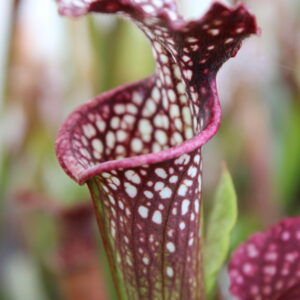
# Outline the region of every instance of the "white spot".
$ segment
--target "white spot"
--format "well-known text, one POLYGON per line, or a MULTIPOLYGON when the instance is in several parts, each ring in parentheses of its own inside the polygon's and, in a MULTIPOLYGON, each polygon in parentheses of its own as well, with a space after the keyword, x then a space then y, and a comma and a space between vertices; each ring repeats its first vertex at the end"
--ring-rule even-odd
POLYGON ((217 36, 220 32, 220 30, 216 28, 212 29, 211 29, 207 32, 210 32, 208 33, 214 36, 217 36))
POLYGON ((115 184, 111 183, 109 183, 109 185, 113 190, 117 190, 117 186, 115 184))
POLYGON ((161 54, 160 57, 161 62, 164 63, 168 63, 168 58, 165 54, 161 54))
POLYGON ((168 96, 171 102, 175 102, 176 98, 176 95, 174 91, 172 90, 168 90, 167 94, 168 92, 168 96))
POLYGON ((131 104, 128 104, 127 107, 127 111, 132 114, 135 115, 138 111, 135 105, 131 104))
POLYGON ((235 30, 237 34, 238 32, 238 34, 243 32, 244 30, 244 28, 243 27, 239 27, 241 28, 238 28, 235 30))
POLYGON ((290 233, 288 231, 284 231, 281 236, 282 240, 284 241, 288 241, 290 238, 290 233))
POLYGON ((169 242, 166 244, 166 248, 172 253, 174 253, 176 248, 175 247, 174 243, 173 242, 169 242))
POLYGON ((94 127, 94 126, 91 125, 91 124, 87 124, 83 126, 83 130, 86 137, 89 138, 94 137, 92 136, 96 135, 96 131, 94 127))
POLYGON ((118 130, 116 133, 117 140, 120 142, 121 142, 125 141, 127 137, 127 133, 123 130, 118 130))
POLYGON ((200 156, 198 153, 194 158, 194 162, 197 164, 199 164, 200 160, 200 156))
POLYGON ((178 176, 176 175, 174 175, 170 177, 169 180, 170 183, 176 183, 178 180, 178 176))
POLYGON ((150 234, 149 238, 149 242, 152 243, 154 242, 154 235, 152 234, 150 234))
POLYGON ((160 44, 156 41, 153 43, 155 49, 159 52, 162 52, 163 50, 160 44))
POLYGON ((229 44, 233 42, 235 40, 232 38, 228 38, 225 40, 225 44, 229 44))
POLYGON ((153 13, 155 11, 153 6, 151 5, 144 5, 143 8, 145 12, 149 13, 153 13))
POLYGON ((170 70, 167 66, 163 66, 163 72, 168 75, 172 74, 171 73, 170 70))
POLYGON ((212 23, 216 26, 218 26, 222 24, 224 22, 220 19, 217 19, 212 23))
POLYGON ((251 274, 253 270, 253 266, 251 264, 247 263, 245 263, 242 268, 244 273, 247 274, 251 274))
POLYGON ((274 276, 275 275, 277 270, 276 267, 277 266, 268 265, 267 267, 266 265, 263 269, 263 272, 268 275, 274 276))
POLYGON ((118 104, 114 106, 115 113, 120 114, 124 114, 125 112, 125 106, 122 104, 118 104))
POLYGON ((88 145, 88 141, 86 137, 83 135, 81 136, 81 140, 84 146, 87 146, 88 145))
POLYGON ((116 148, 116 152, 118 156, 119 157, 123 158, 126 150, 124 146, 122 145, 118 145, 116 148))
POLYGON ((152 98, 157 101, 161 98, 161 95, 157 87, 155 87, 152 92, 152 98))
POLYGON ((174 273, 173 268, 169 267, 166 268, 166 273, 169 277, 173 277, 174 273))
POLYGON ((136 92, 134 92, 132 96, 133 103, 134 102, 138 104, 139 104, 141 103, 143 99, 141 95, 142 94, 140 94, 136 92))
POLYGON ((167 178, 167 174, 165 170, 162 168, 158 168, 154 170, 156 171, 155 172, 157 176, 164 179, 167 178))
POLYGON ((298 255, 298 253, 296 252, 291 252, 293 253, 288 253, 285 255, 285 259, 289 262, 292 263, 297 259, 298 255))
POLYGON ((188 164, 190 160, 190 156, 187 154, 183 154, 183 155, 179 157, 179 158, 175 160, 175 164, 180 165, 184 165, 188 164))
POLYGON ((181 211, 182 215, 185 215, 188 211, 190 203, 190 201, 186 199, 182 201, 181 207, 181 211))
POLYGON ((190 238, 188 244, 190 246, 192 246, 194 241, 194 238, 190 238))
POLYGON ((131 124, 135 121, 135 117, 134 117, 131 115, 126 115, 124 116, 124 120, 127 124, 131 124))
POLYGON ((279 255, 275 252, 267 252, 265 255, 265 260, 270 261, 276 261, 278 256, 279 255))
POLYGON ((198 42, 198 39, 197 39, 193 37, 189 37, 185 39, 187 40, 186 41, 190 43, 194 43, 198 42))
POLYGON ((178 93, 183 94, 185 93, 186 88, 184 84, 182 83, 184 82, 179 82, 177 85, 177 89, 178 93))
POLYGON ((186 223, 182 222, 179 224, 179 228, 182 230, 186 229, 185 228, 185 224, 186 223))
POLYGON ((163 199, 171 197, 172 193, 171 189, 169 187, 165 187, 160 191, 159 195, 160 193, 161 198, 163 198, 163 199))
POLYGON ((149 191, 144 191, 144 194, 147 198, 152 199, 153 197, 153 193, 149 191))
POLYGON ((191 47, 192 51, 197 51, 199 48, 200 47, 196 44, 194 45, 189 46, 191 47))
POLYGON ((180 80, 181 78, 180 68, 176 65, 175 64, 174 70, 175 71, 173 71, 176 78, 180 80))
POLYGON ((96 159, 100 159, 101 157, 100 153, 96 151, 93 151, 93 154, 96 159))
POLYGON ((189 107, 185 106, 182 110, 182 116, 184 121, 187 125, 191 125, 192 124, 192 120, 191 113, 189 107))
POLYGON ((175 119, 175 126, 178 130, 182 131, 183 127, 183 124, 180 118, 176 118, 178 119, 175 119))
POLYGON ((116 237, 116 229, 113 227, 111 227, 111 233, 114 238, 116 237))
POLYGON ((181 184, 178 191, 178 195, 183 196, 185 196, 187 192, 187 186, 183 184, 181 184))
POLYGON ((145 119, 142 119, 139 123, 139 128, 142 138, 146 141, 150 141, 151 137, 152 130, 152 125, 149 120, 145 119))
POLYGON ((184 182, 185 185, 189 187, 191 187, 193 183, 193 181, 191 180, 185 179, 184 182))
POLYGON ((189 139, 193 137, 194 135, 192 128, 187 128, 186 131, 186 138, 189 139))
POLYGON ((126 256, 126 261, 129 266, 132 266, 132 262, 129 256, 126 256))
POLYGON ((183 73, 184 77, 188 80, 191 80, 192 78, 193 72, 190 70, 184 70, 183 73))
POLYGON ((111 174, 107 172, 104 172, 100 175, 102 175, 102 177, 106 178, 110 178, 112 175, 111 174))
POLYGON ((143 145, 142 141, 138 138, 134 138, 131 143, 131 147, 133 151, 137 152, 141 152, 142 148, 143 150, 143 145))
POLYGON ((124 209, 124 205, 122 201, 119 201, 118 204, 119 207, 122 211, 124 209))
POLYGON ((148 208, 144 206, 140 206, 138 209, 138 211, 141 217, 146 219, 147 217, 148 219, 148 215, 149 211, 148 208))
POLYGON ((95 148, 93 149, 100 153, 103 151, 103 145, 102 143, 99 139, 95 138, 97 139, 93 139, 92 143, 92 147, 95 148))
POLYGON ((120 125, 120 118, 116 116, 112 118, 110 124, 111 122, 111 126, 113 129, 117 129, 120 125))
POLYGON ((143 116, 147 117, 151 116, 155 113, 156 109, 156 107, 155 102, 151 99, 149 99, 146 104, 143 110, 143 116))
POLYGON ((140 184, 141 182, 140 176, 135 172, 133 170, 129 170, 125 172, 125 177, 132 182, 136 184, 140 184))
POLYGON ((255 245, 253 244, 249 244, 247 247, 247 252, 249 257, 253 258, 257 256, 258 255, 258 251, 255 245))
POLYGON ((124 183, 126 192, 129 196, 133 198, 134 197, 137 195, 137 191, 136 187, 131 184, 127 182, 124 183))
POLYGON ((155 126, 167 129, 168 127, 169 129, 169 121, 167 116, 165 115, 158 115, 154 118, 154 122, 155 126))
POLYGON ((96 125, 100 132, 103 132, 105 130, 106 124, 104 121, 96 121, 96 125))
POLYGON ((170 108, 170 115, 172 118, 179 117, 180 115, 180 111, 178 105, 172 104, 170 108))
POLYGON ((91 158, 90 153, 86 150, 88 149, 82 148, 80 149, 80 153, 84 156, 89 159, 91 158))
POLYGON ((113 132, 111 131, 109 131, 106 136, 106 143, 107 147, 112 148, 115 146, 115 136, 113 132))
POLYGON ((194 204, 196 214, 197 213, 199 212, 199 200, 196 200, 194 204))
POLYGON ((162 130, 156 130, 155 133, 155 137, 157 141, 161 144, 166 144, 167 140, 167 136, 165 132, 162 130))
POLYGON ((186 62, 190 61, 190 57, 186 55, 185 54, 182 58, 183 61, 186 62))
POLYGON ((115 201, 113 197, 110 195, 108 197, 111 203, 111 204, 115 205, 115 201))
POLYGON ((158 210, 156 210, 153 215, 152 217, 152 221, 157 224, 162 224, 162 215, 160 211, 158 210))
POLYGON ((191 213, 190 220, 193 221, 195 220, 195 214, 193 213, 191 213))
POLYGON ((156 191, 159 191, 163 189, 165 185, 164 184, 164 183, 160 181, 156 183, 154 187, 155 192, 156 191))
POLYGON ((192 177, 195 177, 197 174, 197 168, 193 166, 191 166, 188 170, 188 175, 192 177))
POLYGON ((117 177, 113 176, 112 175, 111 180, 115 185, 119 186, 121 182, 120 181, 117 177))
POLYGON ((146 265, 150 264, 149 263, 149 258, 148 257, 144 257, 143 259, 143 263, 146 265))
POLYGON ((178 132, 174 132, 172 135, 172 140, 175 144, 179 144, 182 143, 183 139, 182 135, 178 132))

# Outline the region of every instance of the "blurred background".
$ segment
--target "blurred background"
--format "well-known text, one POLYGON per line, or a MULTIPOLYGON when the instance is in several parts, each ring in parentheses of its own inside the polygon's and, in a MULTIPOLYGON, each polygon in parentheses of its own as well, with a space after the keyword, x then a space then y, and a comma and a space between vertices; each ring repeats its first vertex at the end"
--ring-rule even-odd
MULTIPOLYGON (((97 15, 74 20, 59 17, 54 0, 11 0, 0 2, 0 237, 0 300, 83 300, 102 300, 108 294, 114 299, 110 276, 90 205, 87 189, 76 184, 65 175, 56 160, 54 150, 55 137, 63 120, 75 107, 97 94, 121 84, 142 78, 154 71, 154 64, 149 45, 140 32, 131 24, 111 16, 97 15), (84 297, 80 292, 87 290, 90 296, 84 297)), ((237 57, 225 64, 218 76, 219 92, 223 109, 223 121, 220 131, 204 148, 204 200, 209 203, 219 178, 222 162, 226 162, 233 177, 239 200, 239 217, 232 241, 232 249, 254 232, 265 228, 285 215, 300 215, 300 2, 296 0, 243 0, 256 16, 263 33, 260 37, 254 36, 246 41, 237 57)), ((181 0, 180 7, 187 18, 199 17, 209 6, 211 0, 181 0)))

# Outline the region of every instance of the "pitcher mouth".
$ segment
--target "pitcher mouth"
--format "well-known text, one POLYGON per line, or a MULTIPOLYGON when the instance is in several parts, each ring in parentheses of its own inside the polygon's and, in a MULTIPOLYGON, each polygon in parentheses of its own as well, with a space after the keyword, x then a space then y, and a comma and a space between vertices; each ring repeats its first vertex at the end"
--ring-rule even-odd
POLYGON ((215 135, 220 125, 221 119, 221 110, 219 101, 215 87, 211 88, 214 95, 214 105, 211 109, 211 117, 206 127, 202 129, 200 133, 193 137, 184 141, 180 144, 161 151, 137 155, 89 164, 85 165, 79 162, 72 148, 72 139, 74 127, 78 124, 83 116, 88 114, 89 108, 99 107, 108 100, 117 92, 132 85, 131 83, 129 85, 104 93, 100 96, 78 107, 75 111, 71 113, 63 124, 58 134, 56 142, 56 153, 60 164, 69 176, 71 177, 80 184, 84 184, 88 179, 102 172, 118 169, 130 168, 157 163, 179 157, 180 156, 185 153, 189 153, 202 146, 215 135))

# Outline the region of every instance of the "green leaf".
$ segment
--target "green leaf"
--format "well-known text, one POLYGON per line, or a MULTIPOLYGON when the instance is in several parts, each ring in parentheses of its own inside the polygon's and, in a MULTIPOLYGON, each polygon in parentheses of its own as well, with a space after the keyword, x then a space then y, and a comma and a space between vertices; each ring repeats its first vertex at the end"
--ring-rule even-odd
POLYGON ((230 244, 230 236, 237 219, 237 199, 233 183, 230 174, 226 168, 224 168, 214 199, 213 205, 207 221, 206 237, 204 247, 204 271, 206 291, 209 299, 213 294, 213 289, 215 285, 218 274, 224 263, 227 256, 230 244))
POLYGON ((300 164, 300 130, 299 132, 300 124, 300 107, 297 105, 292 105, 289 110, 285 121, 284 128, 282 136, 282 152, 280 156, 281 159, 278 174, 279 174, 277 187, 279 188, 281 195, 282 203, 287 210, 289 214, 297 214, 297 207, 299 210, 298 199, 299 188, 300 164))

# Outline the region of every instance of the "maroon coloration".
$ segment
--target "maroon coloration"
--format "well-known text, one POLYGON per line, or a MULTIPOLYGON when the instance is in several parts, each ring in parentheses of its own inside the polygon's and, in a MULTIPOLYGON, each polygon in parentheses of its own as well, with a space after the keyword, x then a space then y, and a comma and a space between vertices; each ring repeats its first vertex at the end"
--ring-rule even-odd
POLYGON ((56 224, 58 230, 59 238, 58 261, 57 266, 64 272, 68 272, 90 262, 94 258, 98 248, 94 234, 94 212, 93 207, 89 202, 75 205, 69 207, 63 206, 44 195, 28 191, 22 191, 15 196, 16 201, 21 205, 22 211, 35 212, 42 212, 52 217, 56 224))
POLYGON ((90 205, 82 204, 61 211, 58 220, 60 238, 59 236, 60 243, 59 248, 59 266, 65 271, 72 271, 69 269, 80 268, 82 264, 86 265, 88 261, 94 259, 94 255, 97 251, 97 247, 96 240, 94 236, 94 220, 92 207, 90 205))
POLYGON ((234 253, 229 266, 229 272, 231 280, 231 291, 238 299, 243 300, 296 300, 300 299, 300 218, 290 218, 282 221, 265 232, 253 235, 248 241, 240 246, 234 253))
POLYGON ((201 146, 216 133, 220 122, 221 114, 216 89, 215 76, 221 65, 238 51, 242 40, 250 34, 257 32, 255 20, 241 4, 232 10, 220 4, 214 4, 208 13, 199 21, 187 22, 179 15, 174 0, 150 0, 146 1, 128 0, 113 0, 89 1, 79 0, 70 2, 60 1, 60 13, 76 16, 89 12, 121 12, 133 20, 150 40, 157 65, 156 73, 146 79, 103 94, 73 112, 62 127, 57 140, 57 156, 65 171, 79 183, 88 183, 97 210, 98 222, 114 274, 125 287, 127 299, 154 299, 175 300, 179 299, 200 300, 203 296, 201 261, 200 217, 201 171, 201 146))

